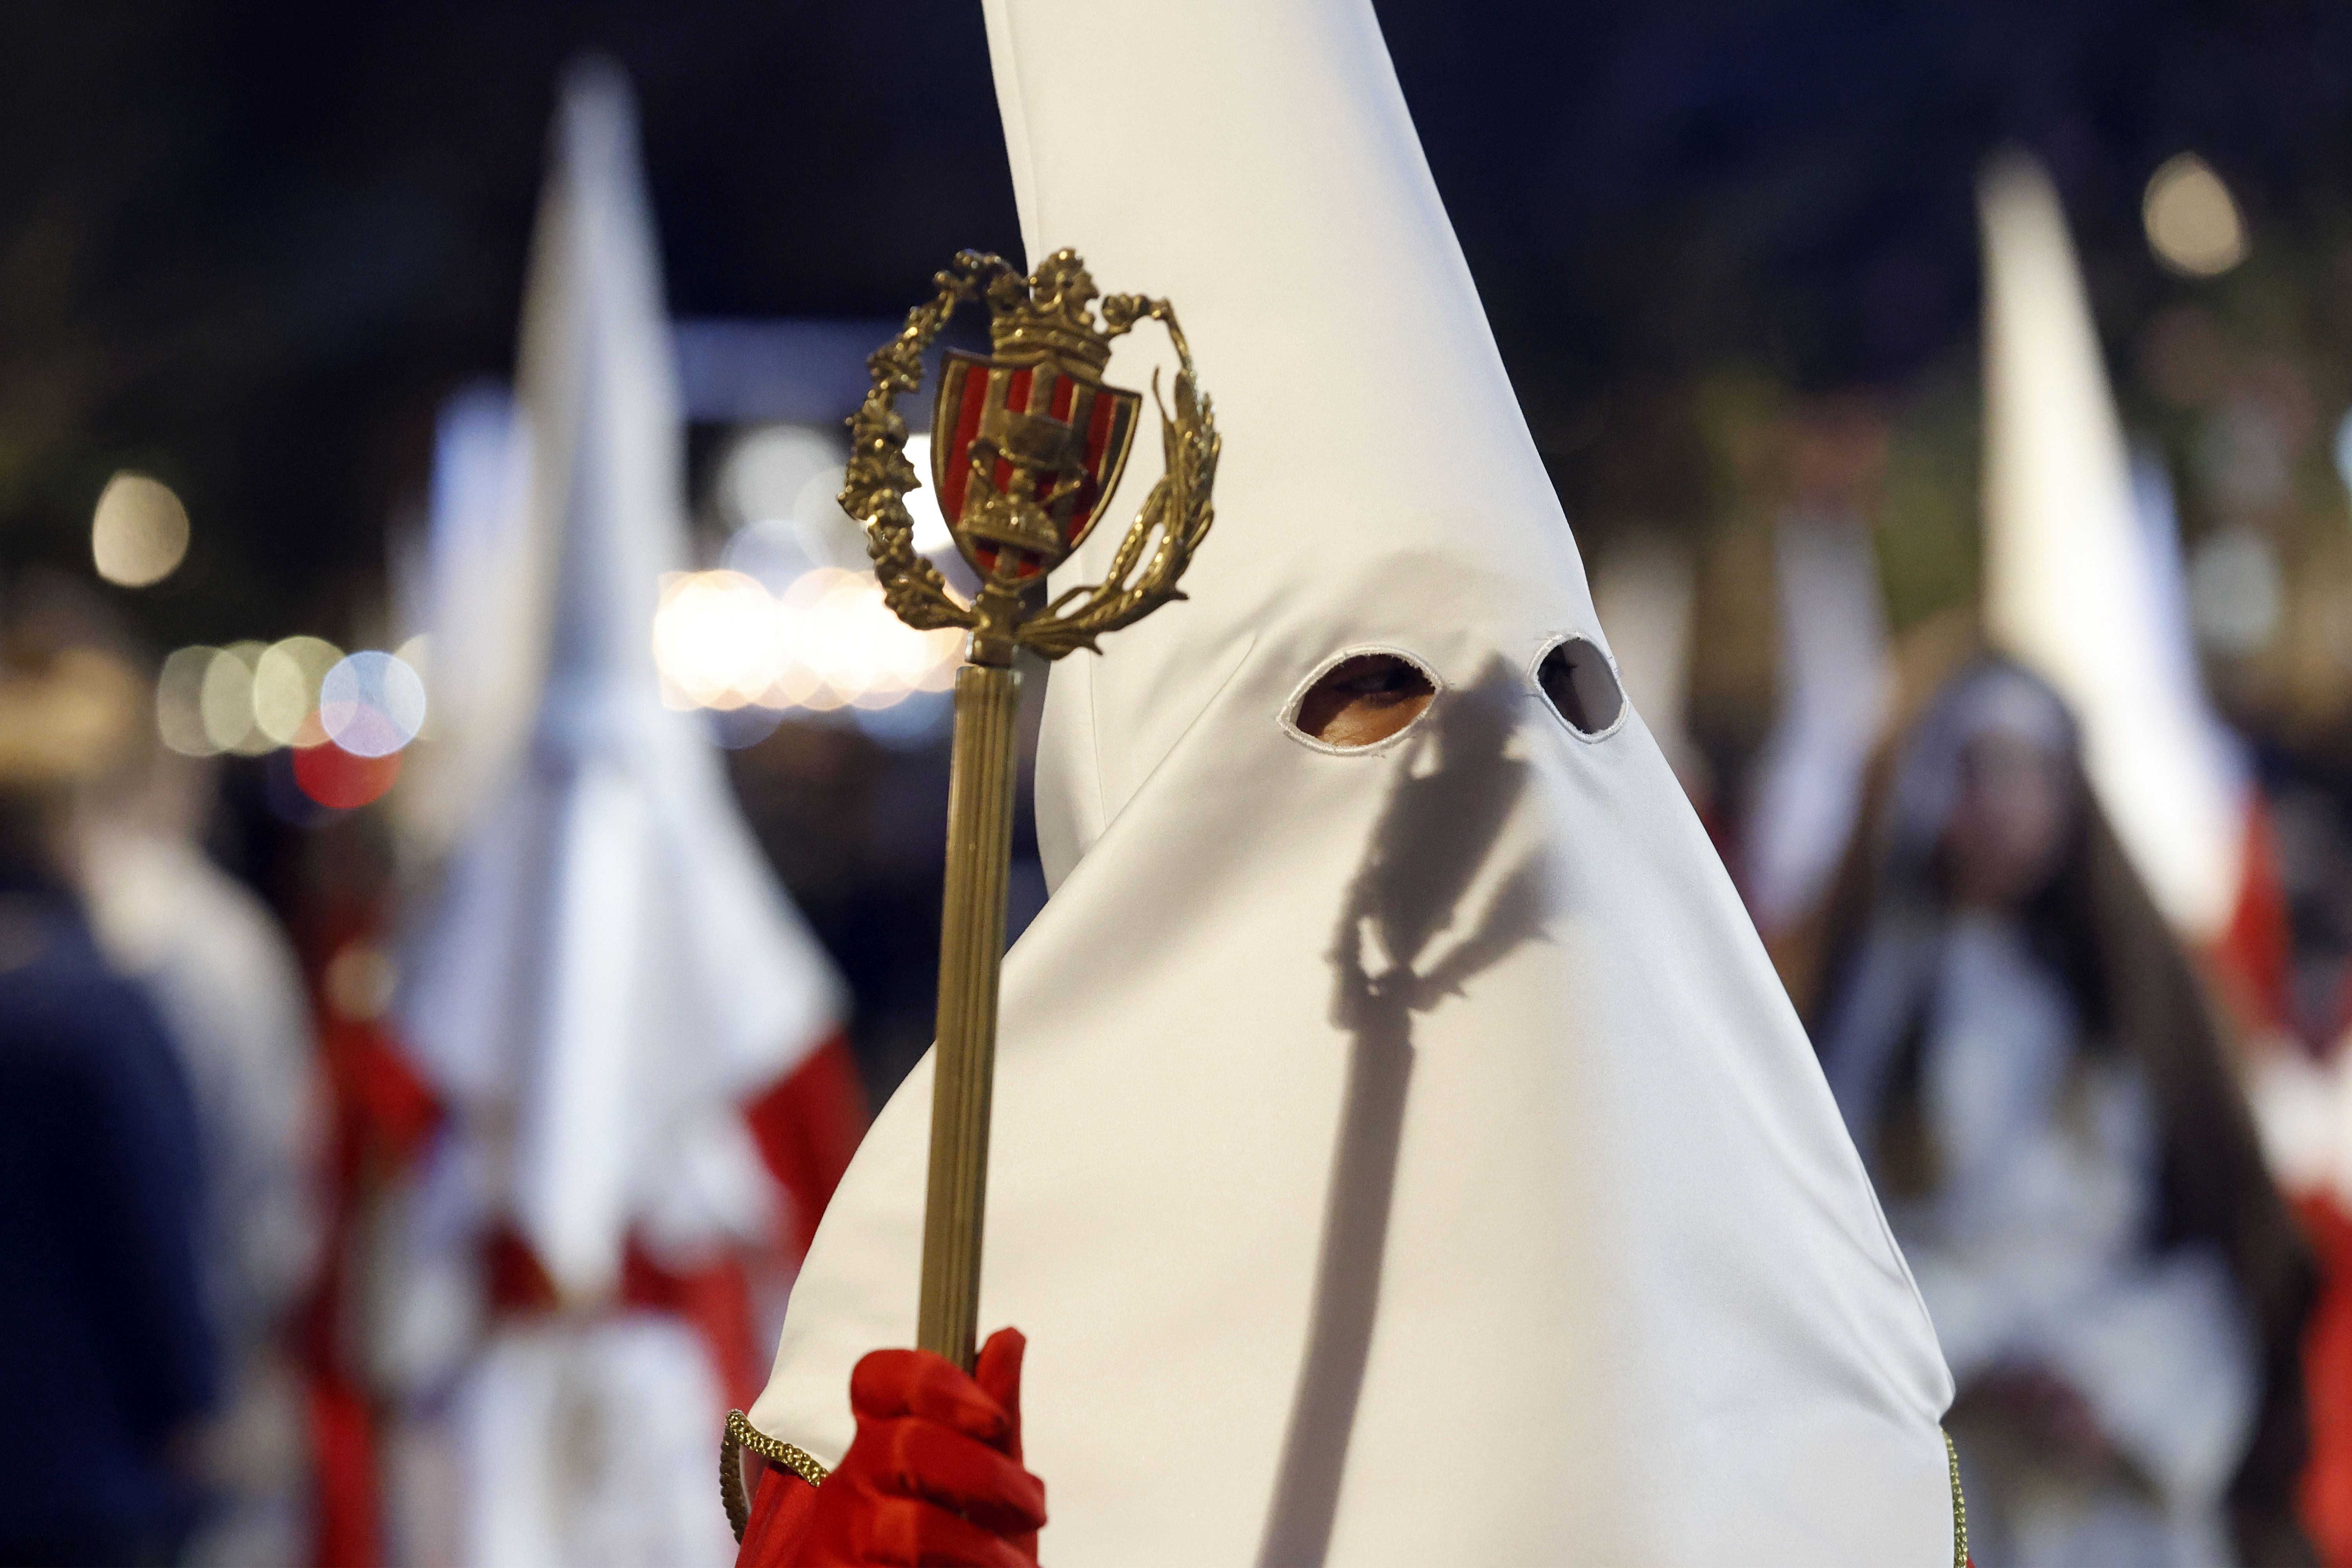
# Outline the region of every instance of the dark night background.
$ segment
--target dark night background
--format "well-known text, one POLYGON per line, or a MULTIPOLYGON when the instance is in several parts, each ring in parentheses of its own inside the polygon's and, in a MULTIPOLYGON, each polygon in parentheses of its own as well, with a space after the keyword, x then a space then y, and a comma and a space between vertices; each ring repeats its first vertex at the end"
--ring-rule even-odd
MULTIPOLYGON (((977 5, 847 5, 779 0, 425 3, 334 7, 152 2, 10 6, 0 20, 0 559, 80 559, 92 496, 117 466, 147 467, 182 489, 196 522, 191 565, 135 605, 158 638, 268 637, 346 623, 378 591, 385 521, 423 489, 435 404, 467 377, 509 371, 526 240, 558 69, 583 49, 616 56, 636 81, 675 310, 684 314, 892 316, 958 246, 1018 247, 977 5)), ((1800 389, 1901 388, 1972 353, 1977 268, 1969 181, 1988 149, 2021 141, 2051 161, 2078 226, 2105 329, 2120 341, 2172 289, 2139 237, 2138 193, 2157 163, 2194 146, 2230 179, 2259 236, 2318 248, 2344 229, 2352 90, 2352 8, 2294 3, 1742 4, 1721 0, 1578 8, 1389 1, 1380 8, 1418 123, 1525 401, 1573 513, 1592 528, 1696 518, 1709 504, 1678 390, 1713 363, 1748 363, 1800 389)))
MULTIPOLYGON (((2158 605, 2254 779, 2246 908, 2263 917, 2262 994, 2214 994, 2318 1061, 2341 1126, 2352 982, 2352 0, 1371 0, 1518 395, 1577 533, 1628 690, 1727 861, 1780 830, 1760 805, 1775 735, 1854 752, 1952 668, 1979 627, 1979 171, 2004 147, 2033 153, 2054 179, 2081 261, 2153 545, 2177 520, 2181 615, 2158 605), (2203 268, 2142 212, 2152 174, 2179 158, 2227 237, 2203 268), (1827 595, 1790 593, 1780 543, 1805 531, 1853 564, 1827 595), (1849 613, 1871 639, 1789 636, 1849 613)), ((371 1402, 422 1432, 470 1405, 371 1366, 376 1277, 399 1278, 400 1233, 436 1125, 497 1152, 522 1122, 436 1092, 403 1051, 394 998, 436 911, 437 843, 400 815, 397 751, 356 798, 304 781, 354 760, 326 738, 318 675, 305 675, 303 731, 256 732, 258 644, 298 635, 383 651, 434 623, 394 604, 389 557, 417 563, 439 416, 461 388, 509 377, 559 82, 586 55, 616 59, 632 82, 673 316, 847 321, 876 342, 959 248, 1020 250, 979 0, 402 0, 299 6, 278 0, 24 0, 0 5, 0 666, 40 649, 44 616, 133 662, 178 649, 152 696, 173 821, 271 904, 296 944, 318 1023, 337 1219, 300 1330, 313 1409, 365 1438, 371 1402), (123 469, 160 479, 185 502, 191 546, 178 569, 135 591, 99 582, 92 509, 123 469)), ((869 1099, 879 1104, 933 1038, 950 772, 944 698, 790 686, 735 675, 701 688, 743 818, 847 986, 841 1030, 869 1099)), ((686 436, 698 565, 725 564, 725 538, 808 542, 833 518, 837 549, 777 554, 767 621, 719 628, 756 656, 820 622, 788 602, 818 560, 855 562, 820 442, 778 425, 833 415, 819 391, 794 410, 709 397, 686 436), (820 454, 755 512, 736 481, 793 440, 820 454)), ((373 1539, 370 1458, 319 1494, 321 1538, 373 1539)), ((1016 931, 1046 899, 1032 817, 1016 812, 1008 926, 1016 931)), ((457 1507, 457 1462, 386 1443, 382 1474, 457 1507)), ((496 915, 526 963, 558 950, 521 927, 582 898, 552 879, 496 915)), ((804 391, 813 375, 780 333, 718 333, 751 368, 804 391)), ((438 701, 481 673, 437 628, 415 655, 438 701)), ((541 833, 538 792, 509 816, 478 797, 465 834, 541 833)), ((498 1323, 540 1297, 488 1286, 498 1323)), ((476 1241, 503 1279, 505 1229, 476 1241)), ((515 521, 503 496, 463 529, 515 521)), ((2323 1392, 2345 1428, 2342 1360, 2323 1392)), ((517 1105, 547 1093, 514 1066, 517 1105)))
MULTIPOLYGON (((2235 403, 2152 395, 2149 344, 2188 311, 2187 343, 2226 337, 2231 386, 2271 387, 2306 482, 2279 531, 2333 550, 2345 504, 2323 434, 2352 395, 2352 9, 2287 0, 1862 5, 1688 0, 1607 7, 1381 0, 1390 48, 1523 401, 1590 558, 1641 534, 1669 534, 1704 559, 1690 722, 1722 789, 1731 789, 1773 710, 1773 632, 1756 558, 1809 419, 1864 458, 1888 610, 1898 628, 1968 601, 1975 579, 1978 256, 1972 181, 1988 153, 2018 142, 2042 155, 2065 196, 2128 417, 2190 476, 2235 403), (2215 164, 2247 213, 2254 260, 2221 280, 2189 284, 2161 270, 2142 236, 2140 195, 2159 163, 2191 149, 2215 164)), ((675 314, 895 319, 958 247, 1019 248, 978 0, 867 6, 787 0, 415 0, 370 7, 121 0, 0 8, 0 595, 16 570, 47 563, 88 582, 90 506, 116 468, 150 470, 186 499, 194 531, 187 564, 153 589, 101 591, 158 647, 312 633, 354 647, 387 638, 386 531, 422 508, 440 403, 467 381, 510 374, 525 259, 560 72, 586 51, 617 58, 634 79, 675 314)), ((945 753, 892 754, 840 729, 791 722, 734 765, 748 816, 857 994, 853 1035, 872 1087, 884 1091, 929 1040, 939 854, 945 753)), ((380 888, 387 850, 365 820, 309 840, 281 821, 261 762, 229 766, 214 848, 301 924, 319 881, 380 888)), ((2352 683, 2316 665, 2303 709, 2222 671, 2222 701, 2352 811, 2352 683)), ((2182 484, 2186 531, 2209 531, 2208 484, 2182 484)), ((713 431, 691 448, 707 486, 713 431)))

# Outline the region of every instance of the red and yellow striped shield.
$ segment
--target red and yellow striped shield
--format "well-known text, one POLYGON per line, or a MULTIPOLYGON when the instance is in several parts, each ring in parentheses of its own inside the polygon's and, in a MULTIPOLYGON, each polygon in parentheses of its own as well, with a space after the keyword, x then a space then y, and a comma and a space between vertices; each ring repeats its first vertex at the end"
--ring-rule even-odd
POLYGON ((1010 362, 950 351, 945 357, 940 382, 931 449, 932 479, 944 515, 965 557, 983 574, 994 573, 1001 551, 1013 550, 1015 574, 1025 579, 1053 567, 1082 541, 1114 492, 1129 454, 1141 403, 1140 394, 1110 387, 1050 358, 1010 362), (1005 496, 1022 496, 1052 522, 1048 531, 1018 533, 982 521, 982 503, 1005 496))

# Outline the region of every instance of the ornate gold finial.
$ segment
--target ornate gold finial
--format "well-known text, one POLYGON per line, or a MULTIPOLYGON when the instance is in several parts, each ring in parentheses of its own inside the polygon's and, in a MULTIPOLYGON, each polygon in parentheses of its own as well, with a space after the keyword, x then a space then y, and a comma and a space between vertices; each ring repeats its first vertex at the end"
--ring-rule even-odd
POLYGON ((970 662, 957 672, 929 1174, 917 1331, 919 1344, 971 1371, 974 1362, 995 1033, 1015 788, 1021 671, 1012 664, 1018 645, 1055 659, 1180 596, 1176 584, 1213 523, 1211 493, 1220 447, 1209 400, 1199 393, 1188 345, 1167 302, 1128 294, 1101 300, 1099 327, 1088 309, 1096 289, 1075 252, 1059 251, 1026 279, 996 257, 966 251, 935 279, 935 298, 910 311, 902 332, 868 360, 873 385, 852 424, 852 455, 839 504, 867 525, 870 553, 891 609, 915 628, 967 627, 970 662), (1163 323, 1178 359, 1171 410, 1160 406, 1165 470, 1108 563, 1102 581, 1042 604, 1045 574, 1079 544, 1108 503, 1124 468, 1142 396, 1102 383, 1111 341, 1148 318, 1163 323), (908 433, 895 399, 921 386, 924 353, 959 303, 981 299, 992 310, 995 355, 945 355, 932 430, 932 480, 958 547, 981 575, 980 592, 969 605, 950 594, 939 570, 914 549, 905 494, 920 482, 904 450, 908 433))
POLYGON ((1134 295, 1100 296, 1076 252, 1055 251, 1026 277, 995 256, 966 251, 935 279, 935 298, 910 311, 904 331, 868 360, 873 386, 852 424, 852 452, 840 505, 868 526, 869 551, 892 610, 917 628, 968 627, 973 663, 1005 666, 1018 644, 1055 659, 1180 596, 1175 584, 1214 519, 1210 498, 1220 446, 1209 400, 1199 392, 1188 345, 1168 302, 1134 295), (1143 396, 1100 381, 1114 340, 1146 320, 1161 321, 1178 355, 1173 409, 1160 405, 1165 469, 1113 557, 1104 581, 1038 605, 1044 577, 1089 533, 1124 472, 1143 396), (921 386, 924 353, 961 303, 980 300, 991 308, 992 356, 949 352, 942 365, 932 428, 931 480, 959 549, 982 579, 980 595, 968 605, 950 594, 938 570, 913 549, 904 494, 922 483, 904 452, 908 433, 895 399, 921 386))

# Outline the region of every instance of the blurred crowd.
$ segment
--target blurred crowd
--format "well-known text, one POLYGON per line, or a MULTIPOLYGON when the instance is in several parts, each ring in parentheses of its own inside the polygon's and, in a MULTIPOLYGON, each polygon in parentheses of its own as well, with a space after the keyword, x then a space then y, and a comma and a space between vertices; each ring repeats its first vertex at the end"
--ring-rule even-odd
MULTIPOLYGON (((399 650, 348 655, 315 637, 166 650, 142 642, 123 597, 173 570, 191 520, 134 474, 94 498, 93 577, 11 572, 0 598, 0 1563, 724 1563, 733 1554, 712 1474, 721 1421, 761 1380, 794 1266, 868 1116, 928 1044, 946 790, 944 679, 957 650, 899 629, 869 584, 857 531, 834 504, 861 338, 753 324, 693 338, 668 318, 627 84, 598 66, 567 79, 534 243, 514 384, 450 389, 424 511, 393 531, 382 595, 323 633, 399 650)), ((1979 1561, 2010 1568, 2352 1563, 2352 245, 2250 231, 2211 169, 2170 164, 2149 187, 2148 240, 2179 295, 2110 363, 2055 187, 2030 160, 2005 159, 1983 175, 1984 342, 1903 387, 1796 388, 1759 365, 1717 364, 1643 414, 1704 493, 1674 519, 1612 504, 1575 520, 1598 605, 1632 694, 1748 900, 1929 1309, 1960 1393, 1951 1417, 1979 1561)), ((1045 897, 1027 828, 1016 846, 1014 926, 1045 897)))
POLYGON ((1722 847, 1796 1003, 1930 1311, 1961 1394, 1951 1415, 1979 1561, 2048 1564, 2342 1562, 2352 1550, 2346 1458, 2344 1047, 2352 1017, 2344 893, 2352 642, 2347 642, 2347 400, 2331 283, 2342 261, 2223 246, 2226 279, 2162 310, 2111 378, 2055 190, 2034 164, 2010 159, 1982 178, 1986 331, 1970 386, 1804 395, 1754 372, 1727 372, 1693 389, 1683 416, 1713 459, 1720 502, 1696 530, 1632 529, 1588 546, 1601 606, 1636 695, 1722 847))

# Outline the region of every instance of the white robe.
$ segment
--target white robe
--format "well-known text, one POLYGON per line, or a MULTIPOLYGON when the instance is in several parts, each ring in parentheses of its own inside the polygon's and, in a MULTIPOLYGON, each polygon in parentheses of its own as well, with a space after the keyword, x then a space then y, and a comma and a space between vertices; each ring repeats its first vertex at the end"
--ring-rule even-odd
POLYGON ((1981 1559, 2016 1568, 2226 1568, 2234 1561, 2223 1500, 2250 1433, 2262 1385, 2252 1324, 2228 1263, 2208 1245, 2152 1251, 2158 1175, 2158 1122, 2146 1078, 2134 1061, 2083 1057, 2080 1022, 2064 988, 2010 921, 1962 915, 1944 931, 1920 1062, 1921 1110, 1940 1159, 1941 1182, 1925 1197, 1889 1204, 1889 1212, 1958 1384, 2010 1363, 2042 1363, 2084 1396, 2111 1444, 2154 1488, 2010 1474, 1999 1463, 1973 1464, 1963 1431, 1972 1530, 1981 1559))

